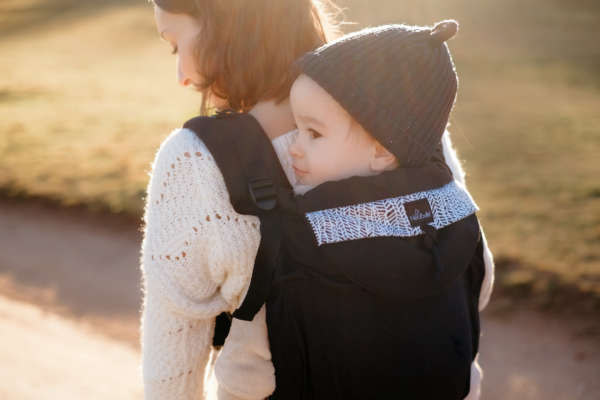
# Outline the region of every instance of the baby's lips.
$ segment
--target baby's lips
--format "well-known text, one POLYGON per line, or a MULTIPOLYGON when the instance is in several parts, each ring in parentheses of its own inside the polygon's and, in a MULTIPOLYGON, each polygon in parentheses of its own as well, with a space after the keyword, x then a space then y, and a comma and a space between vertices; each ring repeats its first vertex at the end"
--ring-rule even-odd
POLYGON ((306 175, 307 173, 308 172, 303 170, 301 169, 300 169, 294 165, 292 165, 294 172, 298 175, 306 175))

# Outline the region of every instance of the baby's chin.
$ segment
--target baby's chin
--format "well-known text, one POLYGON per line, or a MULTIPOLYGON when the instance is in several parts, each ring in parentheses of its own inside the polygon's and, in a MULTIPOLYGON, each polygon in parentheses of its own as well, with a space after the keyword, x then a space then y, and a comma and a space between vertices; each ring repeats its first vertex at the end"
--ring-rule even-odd
POLYGON ((295 175, 294 176, 295 182, 294 182, 292 186, 293 186, 294 193, 298 195, 302 195, 308 191, 312 189, 317 185, 311 183, 305 182, 305 180, 295 175))
POLYGON ((295 195, 303 195, 307 192, 314 188, 315 187, 311 185, 307 185, 297 184, 299 185, 294 185, 293 190, 295 195))

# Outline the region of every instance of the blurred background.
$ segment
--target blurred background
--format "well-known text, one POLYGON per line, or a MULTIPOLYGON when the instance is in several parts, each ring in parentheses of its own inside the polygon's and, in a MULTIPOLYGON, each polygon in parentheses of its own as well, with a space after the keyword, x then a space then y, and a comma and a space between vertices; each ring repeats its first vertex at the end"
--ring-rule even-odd
MULTIPOLYGON (((0 397, 8 399, 141 398, 138 321, 141 295, 139 284, 139 229, 150 165, 162 139, 199 111, 199 95, 176 85, 174 56, 155 31, 152 6, 142 0, 1 0, 0 5, 0 333, 0 397)), ((467 174, 467 185, 481 209, 479 215, 496 260, 496 288, 483 322, 482 354, 485 376, 484 399, 600 399, 597 373, 600 367, 600 4, 597 0, 375 0, 342 0, 346 32, 381 23, 429 24, 452 17, 460 22, 459 34, 449 43, 459 77, 459 90, 449 129, 467 174)))

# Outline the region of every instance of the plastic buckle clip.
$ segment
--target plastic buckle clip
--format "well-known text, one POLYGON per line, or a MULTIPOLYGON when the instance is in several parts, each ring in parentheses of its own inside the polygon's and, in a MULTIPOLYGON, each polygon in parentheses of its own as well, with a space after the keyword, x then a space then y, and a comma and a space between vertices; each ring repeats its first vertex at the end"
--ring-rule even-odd
POLYGON ((277 205, 277 191, 271 179, 267 178, 259 178, 255 179, 251 179, 248 184, 249 192, 254 203, 259 209, 266 211, 274 209, 277 205))

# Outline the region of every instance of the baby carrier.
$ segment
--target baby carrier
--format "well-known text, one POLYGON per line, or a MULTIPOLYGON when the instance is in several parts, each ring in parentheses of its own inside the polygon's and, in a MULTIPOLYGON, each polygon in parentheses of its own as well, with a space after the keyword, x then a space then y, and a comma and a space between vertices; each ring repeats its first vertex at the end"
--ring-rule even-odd
MULTIPOLYGON (((475 205, 466 191, 453 180, 440 152, 432 162, 417 168, 400 168, 371 177, 356 177, 320 185, 303 196, 294 196, 270 142, 255 118, 248 114, 221 113, 215 117, 197 117, 183 125, 195 132, 206 144, 223 174, 232 205, 238 213, 257 215, 260 219, 261 240, 248 293, 233 317, 250 321, 266 302, 269 342, 276 375, 276 389, 271 399, 344 399, 389 398, 463 399, 468 394, 470 383, 470 366, 478 350, 480 328, 477 305, 484 272, 483 249, 475 205)), ((227 316, 221 315, 217 320, 214 343, 222 344, 227 334, 227 316)))

